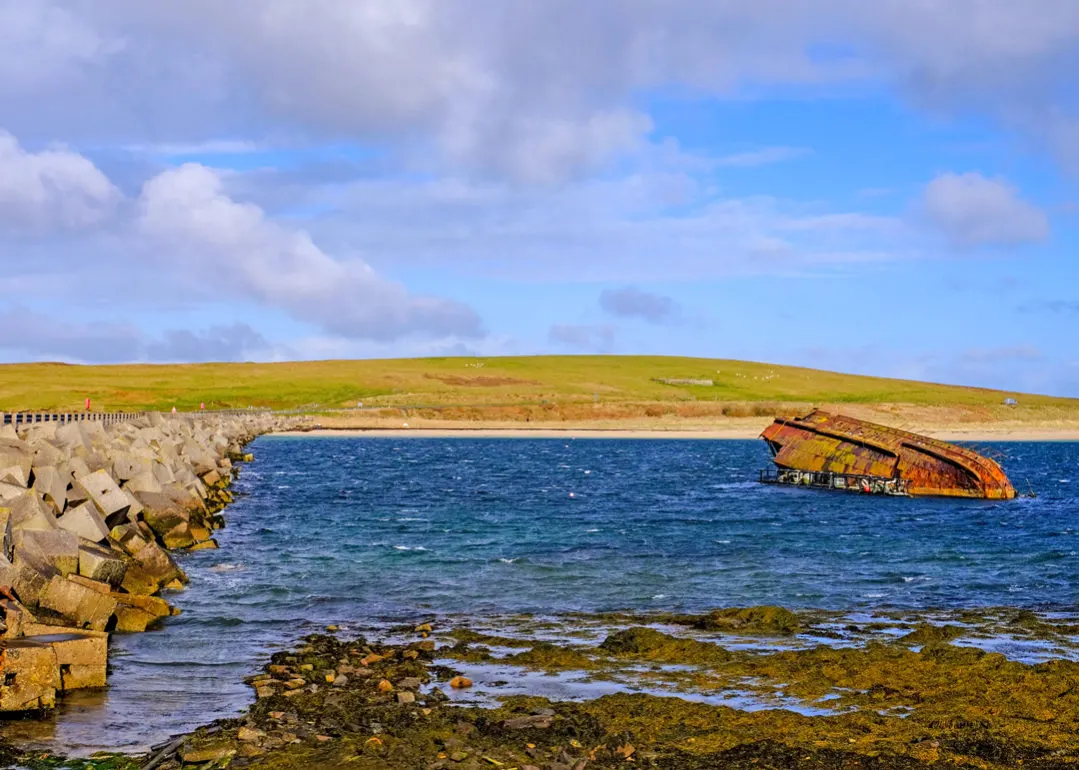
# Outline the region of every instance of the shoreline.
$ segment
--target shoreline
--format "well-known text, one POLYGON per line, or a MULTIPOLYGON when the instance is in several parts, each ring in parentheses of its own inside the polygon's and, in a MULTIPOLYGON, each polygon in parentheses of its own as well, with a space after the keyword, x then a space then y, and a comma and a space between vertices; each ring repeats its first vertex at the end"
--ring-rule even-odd
MULTIPOLYGON (((761 432, 755 428, 738 427, 707 429, 671 429, 544 427, 529 428, 513 427, 453 428, 445 427, 391 428, 375 427, 353 428, 319 428, 307 430, 278 431, 267 435, 274 437, 365 438, 461 438, 466 439, 489 438, 515 439, 636 439, 699 440, 754 440, 759 438, 761 432)), ((995 428, 983 426, 976 428, 945 428, 917 431, 934 438, 951 441, 1053 442, 1079 442, 1079 428, 1056 429, 1046 428, 995 428)))
POLYGON ((218 720, 158 745, 146 755, 107 754, 78 765, 85 770, 208 767, 296 770, 314 767, 395 770, 501 767, 528 770, 579 770, 620 767, 633 760, 658 768, 767 767, 798 770, 872 766, 881 770, 900 770, 963 765, 995 770, 1026 764, 1047 770, 1072 766, 1079 754, 1072 715, 1079 698, 1072 686, 1079 664, 1072 653, 1072 620, 1008 608, 911 614, 906 611, 878 614, 868 623, 841 613, 754 606, 724 608, 701 614, 576 614, 564 617, 560 634, 530 615, 448 625, 437 619, 396 627, 389 638, 366 638, 334 625, 296 640, 244 679, 255 698, 242 714, 218 720), (992 641, 1029 643, 1041 649, 1027 660, 999 654, 992 641), (578 687, 575 699, 558 687, 578 687), (822 633, 838 643, 819 644, 822 633))

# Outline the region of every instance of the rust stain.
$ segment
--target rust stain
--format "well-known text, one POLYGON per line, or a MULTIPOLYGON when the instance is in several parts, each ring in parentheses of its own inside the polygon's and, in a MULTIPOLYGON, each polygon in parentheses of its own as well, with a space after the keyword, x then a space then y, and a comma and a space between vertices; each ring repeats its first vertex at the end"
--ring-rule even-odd
POLYGON ((817 410, 804 417, 790 419, 778 418, 760 435, 773 450, 776 466, 787 469, 903 479, 906 483, 907 493, 913 496, 946 496, 994 499, 1013 499, 1017 493, 998 463, 967 448, 905 431, 817 410))

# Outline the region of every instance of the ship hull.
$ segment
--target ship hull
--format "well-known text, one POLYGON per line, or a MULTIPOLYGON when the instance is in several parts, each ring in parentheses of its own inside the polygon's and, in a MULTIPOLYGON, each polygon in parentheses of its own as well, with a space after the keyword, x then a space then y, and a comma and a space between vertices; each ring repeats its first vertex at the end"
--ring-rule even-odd
POLYGON ((816 411, 804 417, 789 419, 778 418, 760 435, 773 451, 775 464, 779 469, 893 479, 901 480, 909 496, 936 496, 993 499, 1013 499, 1016 491, 999 465, 994 461, 966 448, 920 435, 844 416, 816 411))

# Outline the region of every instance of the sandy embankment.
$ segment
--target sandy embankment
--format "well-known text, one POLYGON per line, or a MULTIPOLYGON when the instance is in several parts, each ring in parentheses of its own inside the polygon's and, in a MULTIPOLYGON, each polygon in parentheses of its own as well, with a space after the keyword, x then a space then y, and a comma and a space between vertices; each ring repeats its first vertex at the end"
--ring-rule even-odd
MULTIPOLYGON (((303 435, 332 436, 365 436, 443 438, 544 438, 709 439, 756 439, 778 412, 770 410, 746 415, 728 415, 715 410, 711 403, 686 404, 636 404, 562 405, 541 411, 482 406, 441 410, 403 407, 379 407, 309 416, 306 421, 312 428, 303 435)), ((817 408, 947 440, 972 441, 1079 441, 1079 412, 1034 407, 1017 409, 881 403, 877 404, 786 404, 781 412, 803 415, 817 408)), ((762 405, 741 405, 746 411, 760 409, 762 405)))

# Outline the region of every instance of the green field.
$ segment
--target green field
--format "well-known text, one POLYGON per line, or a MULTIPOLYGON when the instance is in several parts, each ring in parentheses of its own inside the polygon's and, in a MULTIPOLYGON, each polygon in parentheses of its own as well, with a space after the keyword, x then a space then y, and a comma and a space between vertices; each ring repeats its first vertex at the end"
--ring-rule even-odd
POLYGON ((635 356, 544 356, 536 357, 398 359, 242 364, 82 366, 58 364, 17 364, 0 366, 0 411, 37 410, 80 410, 88 397, 96 410, 190 410, 205 402, 208 409, 259 407, 316 411, 357 406, 477 406, 547 404, 678 402, 894 403, 941 406, 998 407, 1008 395, 1019 399, 1024 408, 1057 407, 1070 411, 1079 407, 1079 400, 834 373, 810 369, 729 360, 635 356), (662 380, 709 380, 712 384, 664 383, 662 380))

